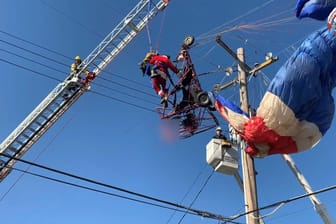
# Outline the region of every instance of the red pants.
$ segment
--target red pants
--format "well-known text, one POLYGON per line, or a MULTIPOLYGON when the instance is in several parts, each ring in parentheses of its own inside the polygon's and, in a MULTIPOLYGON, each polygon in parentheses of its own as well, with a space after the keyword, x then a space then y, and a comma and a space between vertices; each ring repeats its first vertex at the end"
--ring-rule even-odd
POLYGON ((159 75, 158 75, 152 78, 152 85, 155 91, 159 96, 163 97, 165 95, 166 89, 166 80, 159 75))

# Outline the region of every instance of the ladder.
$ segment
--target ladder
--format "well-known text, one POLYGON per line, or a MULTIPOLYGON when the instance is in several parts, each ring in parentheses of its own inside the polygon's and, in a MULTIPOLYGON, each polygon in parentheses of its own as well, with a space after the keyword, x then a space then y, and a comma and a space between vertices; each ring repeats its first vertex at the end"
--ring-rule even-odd
POLYGON ((157 13, 165 9, 168 4, 169 0, 141 0, 129 13, 105 38, 82 62, 80 71, 75 74, 69 74, 67 78, 56 86, 49 94, 16 128, 0 145, 0 181, 2 181, 10 172, 17 159, 21 158, 30 148, 71 106, 74 103, 79 99, 81 95, 89 89, 89 85, 84 85, 79 75, 86 70, 94 72, 98 76, 106 67, 134 38, 157 13))

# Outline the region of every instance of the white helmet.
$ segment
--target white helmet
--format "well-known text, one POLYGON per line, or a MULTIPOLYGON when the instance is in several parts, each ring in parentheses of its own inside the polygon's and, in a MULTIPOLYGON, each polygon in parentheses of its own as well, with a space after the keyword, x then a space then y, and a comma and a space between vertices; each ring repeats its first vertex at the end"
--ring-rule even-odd
POLYGON ((219 125, 216 129, 216 131, 222 131, 221 127, 219 125))

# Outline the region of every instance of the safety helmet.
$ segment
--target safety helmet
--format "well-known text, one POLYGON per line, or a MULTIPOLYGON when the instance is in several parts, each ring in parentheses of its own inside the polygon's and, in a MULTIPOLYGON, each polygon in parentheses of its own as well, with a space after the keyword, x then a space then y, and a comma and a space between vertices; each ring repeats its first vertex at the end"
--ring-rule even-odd
POLYGON ((144 61, 150 60, 155 54, 156 53, 150 52, 148 53, 147 53, 144 59, 144 61))
POLYGON ((76 60, 81 60, 80 56, 76 56, 75 59, 76 60))
POLYGON ((222 131, 221 127, 219 125, 216 129, 216 131, 222 131))

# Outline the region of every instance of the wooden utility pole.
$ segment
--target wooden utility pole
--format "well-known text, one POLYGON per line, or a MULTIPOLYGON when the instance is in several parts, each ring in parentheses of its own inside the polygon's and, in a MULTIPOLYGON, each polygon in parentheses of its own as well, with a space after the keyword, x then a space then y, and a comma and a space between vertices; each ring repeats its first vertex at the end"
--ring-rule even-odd
MULTIPOLYGON (((244 187, 245 209, 246 212, 255 211, 250 213, 246 216, 246 220, 247 224, 259 224, 259 212, 256 210, 258 209, 257 196, 256 184, 255 173, 254 161, 243 149, 241 156, 242 162, 242 166, 244 187)), ((247 76, 245 70, 238 64, 238 78, 240 85, 240 93, 241 109, 249 114, 249 108, 247 86, 247 76)), ((244 51, 243 48, 237 48, 237 54, 238 60, 244 63, 245 61, 244 51)), ((240 146, 244 149, 246 148, 246 144, 243 140, 240 146)))

